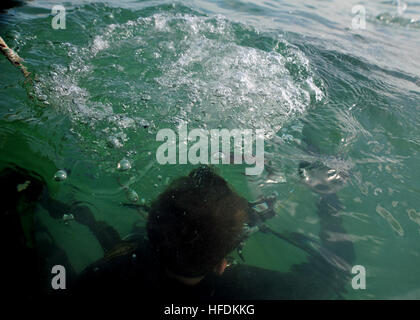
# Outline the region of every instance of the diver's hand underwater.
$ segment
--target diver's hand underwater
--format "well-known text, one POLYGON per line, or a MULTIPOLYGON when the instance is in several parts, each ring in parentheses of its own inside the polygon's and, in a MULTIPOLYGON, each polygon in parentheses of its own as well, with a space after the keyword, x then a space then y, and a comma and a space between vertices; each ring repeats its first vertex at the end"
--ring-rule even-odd
POLYGON ((299 165, 299 174, 302 178, 304 183, 310 187, 312 191, 321 194, 331 194, 335 193, 339 190, 344 187, 348 178, 348 174, 344 171, 340 171, 339 169, 331 168, 318 161, 311 163, 306 161, 302 161, 299 165))

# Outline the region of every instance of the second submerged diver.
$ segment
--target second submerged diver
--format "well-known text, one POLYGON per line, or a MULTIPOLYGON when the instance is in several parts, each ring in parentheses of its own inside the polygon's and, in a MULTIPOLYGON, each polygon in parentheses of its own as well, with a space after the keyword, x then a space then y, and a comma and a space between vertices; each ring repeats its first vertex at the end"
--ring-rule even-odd
POLYGON ((306 262, 292 267, 290 271, 285 273, 268 270, 243 264, 237 264, 229 268, 227 257, 243 240, 244 225, 250 222, 250 204, 232 189, 227 182, 207 166, 201 166, 185 177, 177 178, 157 199, 151 206, 146 227, 147 234, 133 242, 126 242, 112 250, 102 259, 88 267, 79 277, 70 291, 72 297, 81 298, 117 299, 134 298, 173 300, 276 299, 327 299, 342 298, 349 275, 349 270, 339 268, 327 261, 326 256, 332 256, 345 265, 350 265, 354 260, 353 244, 344 238, 338 241, 329 236, 333 232, 346 233, 341 224, 338 206, 324 197, 318 204, 318 212, 321 228, 320 233, 321 245, 306 262))

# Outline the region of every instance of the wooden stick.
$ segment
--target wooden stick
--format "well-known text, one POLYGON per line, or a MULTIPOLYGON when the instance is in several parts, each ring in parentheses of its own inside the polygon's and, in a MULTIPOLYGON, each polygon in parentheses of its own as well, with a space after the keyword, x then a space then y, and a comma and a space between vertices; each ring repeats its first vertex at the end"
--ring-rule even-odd
POLYGON ((24 59, 20 58, 18 54, 8 47, 4 40, 0 36, 0 49, 2 54, 6 56, 7 59, 15 66, 20 69, 26 79, 27 78, 29 77, 30 73, 25 66, 21 63, 24 59))

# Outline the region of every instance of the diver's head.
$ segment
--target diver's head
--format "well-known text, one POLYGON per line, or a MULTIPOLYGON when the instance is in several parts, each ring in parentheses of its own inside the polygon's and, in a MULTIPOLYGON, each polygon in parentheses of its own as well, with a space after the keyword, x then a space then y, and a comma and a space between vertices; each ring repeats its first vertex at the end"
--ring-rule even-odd
POLYGON ((226 266, 225 257, 238 246, 245 224, 248 218, 248 202, 231 189, 225 180, 219 176, 208 166, 202 166, 191 172, 188 176, 179 178, 173 182, 157 199, 152 205, 147 224, 148 237, 162 262, 170 274, 185 278, 194 278, 198 279, 214 272, 221 274, 226 266))

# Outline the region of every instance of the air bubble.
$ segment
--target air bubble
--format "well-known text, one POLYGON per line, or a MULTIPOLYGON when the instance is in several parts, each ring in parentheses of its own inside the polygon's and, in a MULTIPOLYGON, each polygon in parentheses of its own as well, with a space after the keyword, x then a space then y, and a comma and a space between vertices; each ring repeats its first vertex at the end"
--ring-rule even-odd
POLYGON ((69 213, 71 214, 64 214, 62 218, 63 221, 66 222, 70 221, 75 219, 73 214, 69 213))
POLYGON ((114 148, 121 148, 123 145, 119 139, 114 136, 112 136, 108 138, 107 143, 109 147, 114 148))
POLYGON ((67 179, 67 175, 66 171, 62 170, 60 170, 56 172, 54 176, 54 180, 57 181, 63 181, 67 179))
POLYGON ((127 193, 127 197, 130 202, 134 202, 134 203, 138 201, 139 199, 139 197, 137 193, 133 190, 129 190, 127 193))
POLYGON ((151 100, 151 96, 147 94, 145 96, 144 94, 141 98, 142 100, 147 101, 151 100))
POLYGON ((126 171, 131 169, 131 163, 126 159, 122 159, 117 165, 117 169, 120 171, 126 171))

